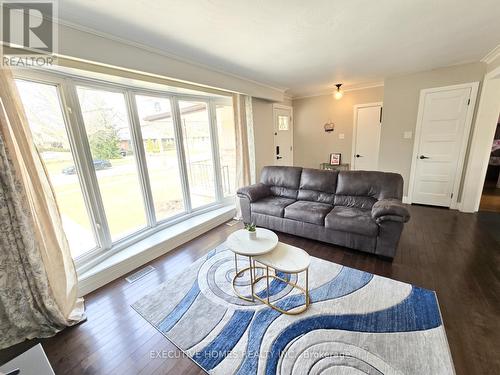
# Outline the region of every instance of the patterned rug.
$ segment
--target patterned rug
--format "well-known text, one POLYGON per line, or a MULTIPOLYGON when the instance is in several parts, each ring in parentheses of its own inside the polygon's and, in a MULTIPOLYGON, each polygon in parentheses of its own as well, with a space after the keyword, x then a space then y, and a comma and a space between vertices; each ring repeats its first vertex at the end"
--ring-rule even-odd
MULTIPOLYGON (((311 259, 309 287, 312 304, 306 312, 293 316, 282 314, 260 303, 245 302, 233 294, 231 283, 234 272, 234 255, 223 244, 193 264, 177 277, 164 283, 132 305, 135 310, 207 372, 211 374, 409 374, 454 374, 454 369, 435 293, 428 290, 315 258, 311 259)), ((270 300, 286 311, 304 304, 304 297, 285 283, 274 279, 270 285, 270 300)), ((237 282, 239 293, 250 294, 248 275, 243 275, 237 282)), ((280 275, 303 286, 304 275, 280 275)), ((261 297, 267 296, 263 282, 256 289, 261 297)), ((238 267, 246 266, 244 259, 239 258, 238 267)))

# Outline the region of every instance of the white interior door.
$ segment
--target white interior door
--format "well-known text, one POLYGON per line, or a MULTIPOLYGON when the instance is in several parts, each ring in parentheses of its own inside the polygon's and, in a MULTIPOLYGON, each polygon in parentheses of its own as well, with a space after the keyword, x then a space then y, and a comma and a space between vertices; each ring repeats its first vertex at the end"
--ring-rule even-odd
POLYGON ((381 127, 382 106, 380 103, 371 105, 355 106, 355 127, 354 142, 352 164, 352 169, 357 170, 378 170, 378 164, 381 127))
POLYGON ((458 88, 426 90, 421 94, 419 113, 419 118, 417 124, 416 152, 414 166, 412 195, 411 199, 412 203, 416 203, 449 207, 452 201, 455 182, 461 158, 460 157, 464 143, 468 107, 470 100, 472 87, 458 88))
POLYGON ((284 166, 293 166, 293 127, 292 110, 290 107, 276 106, 273 111, 274 113, 274 143, 275 165, 284 166))

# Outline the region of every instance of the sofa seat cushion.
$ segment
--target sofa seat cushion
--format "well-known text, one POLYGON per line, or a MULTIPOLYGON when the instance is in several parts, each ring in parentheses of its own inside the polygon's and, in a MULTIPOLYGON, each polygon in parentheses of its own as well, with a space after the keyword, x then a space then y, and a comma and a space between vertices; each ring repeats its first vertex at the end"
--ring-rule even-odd
POLYGON ((273 216, 280 217, 284 217, 284 208, 295 202, 295 199, 274 196, 270 196, 259 200, 255 202, 251 203, 251 208, 252 212, 273 216))
POLYGON ((325 217, 325 228, 346 232, 355 233, 368 236, 378 236, 378 225, 372 217, 371 214, 371 210, 352 207, 339 206, 335 206, 331 212, 325 217))
POLYGON ((290 205, 285 208, 284 217, 286 218, 295 220, 323 226, 325 217, 332 209, 333 205, 323 203, 307 201, 297 201, 290 205))

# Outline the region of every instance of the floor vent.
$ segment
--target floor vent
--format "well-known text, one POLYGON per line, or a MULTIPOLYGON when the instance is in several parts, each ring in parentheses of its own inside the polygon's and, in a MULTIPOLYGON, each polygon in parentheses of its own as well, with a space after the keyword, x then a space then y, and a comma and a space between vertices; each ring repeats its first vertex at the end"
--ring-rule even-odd
POLYGON ((149 265, 149 266, 143 268, 127 277, 126 276, 126 281, 130 283, 132 283, 136 281, 153 271, 154 271, 155 268, 153 266, 149 265))
POLYGON ((241 221, 234 219, 226 223, 226 225, 231 226, 233 226, 239 223, 241 221))

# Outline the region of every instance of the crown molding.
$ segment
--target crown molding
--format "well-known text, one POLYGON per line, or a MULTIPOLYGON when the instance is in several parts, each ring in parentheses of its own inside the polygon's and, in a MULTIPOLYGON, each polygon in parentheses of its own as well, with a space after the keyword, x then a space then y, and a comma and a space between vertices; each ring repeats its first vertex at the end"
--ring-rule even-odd
POLYGON ((99 37, 117 42, 126 45, 137 48, 175 60, 201 68, 206 70, 225 75, 244 81, 278 91, 283 93, 289 88, 274 86, 270 84, 258 81, 216 68, 175 54, 169 51, 167 51, 141 43, 136 42, 126 39, 104 32, 96 30, 92 28, 64 20, 59 19, 54 22, 60 25, 64 26, 99 37))
POLYGON ((356 85, 348 86, 342 90, 345 92, 347 92, 361 90, 372 88, 381 87, 385 86, 384 85, 384 81, 379 81, 375 82, 367 83, 356 85))
MULTIPOLYGON (((375 82, 347 86, 341 89, 345 92, 348 92, 361 90, 379 87, 384 87, 384 81, 377 81, 375 82)), ((292 100, 314 97, 322 96, 327 95, 332 95, 336 89, 332 89, 324 90, 313 93, 312 94, 296 96, 291 96, 292 100)))
POLYGON ((490 64, 492 62, 497 58, 500 57, 500 44, 499 44, 485 55, 480 61, 486 63, 486 64, 490 64))

